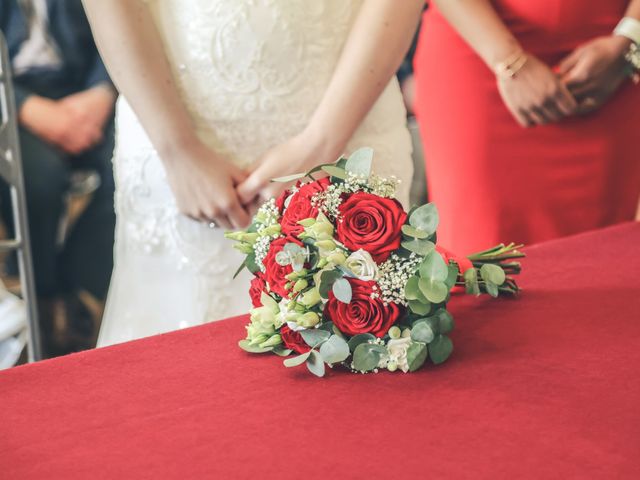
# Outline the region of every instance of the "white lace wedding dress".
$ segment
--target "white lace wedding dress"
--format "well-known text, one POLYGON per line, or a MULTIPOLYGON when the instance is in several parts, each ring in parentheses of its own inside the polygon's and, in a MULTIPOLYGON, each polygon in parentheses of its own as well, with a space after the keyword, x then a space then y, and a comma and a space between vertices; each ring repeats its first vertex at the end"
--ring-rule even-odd
MULTIPOLYGON (((302 130, 325 91, 345 41, 361 4, 359 0, 149 0, 183 99, 194 119, 199 136, 214 149, 223 152, 241 167, 248 167, 269 148, 286 140, 302 130)), ((223 237, 223 231, 187 219, 177 211, 160 159, 124 97, 119 99, 117 110, 117 143, 114 160, 117 189, 116 206, 118 216, 115 255, 116 264, 98 344, 102 346, 246 313, 251 308, 247 292, 250 279, 246 273, 231 279, 242 258, 223 237)), ((397 82, 392 80, 349 144, 349 151, 364 145, 375 148, 374 169, 379 174, 394 174, 402 180, 400 198, 406 206, 412 176, 411 143, 405 120, 405 112, 397 82)))

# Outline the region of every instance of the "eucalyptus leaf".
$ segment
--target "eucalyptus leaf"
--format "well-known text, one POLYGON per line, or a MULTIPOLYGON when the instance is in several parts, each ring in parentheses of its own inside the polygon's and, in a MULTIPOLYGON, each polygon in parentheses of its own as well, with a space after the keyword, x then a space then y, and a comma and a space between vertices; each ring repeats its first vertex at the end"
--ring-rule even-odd
POLYGON ((419 267, 420 276, 426 279, 429 279, 435 281, 444 282, 447 278, 449 274, 448 266, 440 254, 436 251, 431 251, 422 262, 419 267))
POLYGON ((333 335, 325 342, 320 346, 319 352, 325 363, 333 364, 342 362, 348 358, 350 354, 350 350, 346 341, 338 335, 333 335))
POLYGON ((425 321, 416 321, 411 330, 411 336, 412 340, 423 343, 427 344, 431 342, 435 338, 435 334, 430 325, 425 321))
POLYGON ((409 307, 412 312, 418 315, 425 316, 430 312, 431 308, 431 304, 429 303, 426 304, 419 301, 413 300, 409 300, 409 307))
POLYGON ((498 286, 502 285, 506 279, 506 275, 504 271, 500 266, 493 264, 485 264, 481 266, 480 273, 483 280, 493 283, 498 286))
POLYGON ((438 332, 442 334, 447 334, 451 332, 454 328, 455 324, 452 316, 446 309, 442 308, 437 310, 433 316, 437 320, 438 328, 438 332))
POLYGON ((264 347, 262 348, 257 345, 250 345, 250 341, 247 339, 237 342, 241 349, 249 353, 265 353, 273 351, 274 347, 264 347))
POLYGON ((293 353, 293 350, 284 348, 274 348, 273 351, 276 355, 284 357, 287 357, 293 353))
POLYGON ((365 344, 377 338, 374 335, 369 333, 365 333, 363 334, 359 334, 354 336, 348 341, 348 345, 351 352, 354 352, 357 347, 361 344, 365 344))
POLYGON ((301 365, 306 362, 306 361, 309 357, 311 353, 311 351, 309 351, 298 356, 290 358, 285 359, 283 362, 284 365, 289 368, 294 367, 301 365))
POLYGON ((323 377, 325 373, 325 364, 320 354, 314 350, 311 350, 308 358, 306 362, 306 366, 310 372, 319 377, 323 377))
POLYGON ((453 345, 451 341, 447 336, 443 335, 438 335, 434 340, 429 346, 429 355, 431 359, 434 364, 440 364, 448 359, 453 350, 453 345))
POLYGON ((419 277, 415 276, 410 277, 405 286, 405 292, 404 292, 406 300, 418 300, 419 288, 418 284, 419 280, 419 277))
POLYGON ((335 270, 323 271, 320 277, 320 283, 318 288, 321 298, 328 299, 328 293, 331 289, 334 283, 337 279, 342 277, 342 272, 335 270))
POLYGON ((494 283, 490 281, 485 281, 485 287, 487 291, 488 294, 494 298, 497 298, 499 295, 499 291, 498 286, 494 283))
POLYGON ((430 235, 436 232, 439 221, 439 215, 435 204, 429 203, 418 208, 411 213, 409 220, 410 225, 423 231, 430 235))
POLYGON ((404 234, 409 237, 411 237, 417 239, 425 239, 429 237, 428 233, 421 230, 410 225, 403 225, 401 228, 403 234, 404 234))
POLYGON ((323 166, 322 169, 324 172, 332 176, 343 180, 347 178, 347 176, 345 170, 341 168, 331 165, 327 165, 329 166, 323 166))
POLYGON ((300 333, 306 343, 312 348, 314 348, 321 344, 330 338, 331 333, 321 329, 306 329, 300 331, 300 333))
POLYGON ((463 276, 465 283, 465 289, 467 294, 476 295, 480 295, 481 292, 478 283, 477 272, 475 268, 472 268, 464 272, 463 276))
POLYGON ((382 356, 386 354, 386 348, 375 344, 362 343, 356 347, 353 356, 353 366, 356 371, 371 371, 378 367, 382 356))
POLYGON ((401 245, 402 247, 409 251, 417 254, 421 256, 426 256, 433 252, 435 245, 431 242, 427 240, 416 239, 412 240, 401 241, 401 245))
POLYGON ((449 290, 454 287, 457 281, 459 274, 459 270, 457 265, 455 264, 449 264, 447 268, 448 268, 448 275, 445 281, 445 283, 449 289, 449 290))
POLYGON ((284 183, 288 183, 305 177, 307 173, 297 173, 299 174, 294 174, 286 176, 280 177, 275 178, 271 180, 271 182, 284 183))
POLYGON ((363 176, 368 178, 370 176, 374 153, 373 149, 369 147, 362 147, 353 152, 349 157, 345 165, 345 170, 354 174, 363 176))
POLYGON ((427 345, 421 342, 413 342, 407 350, 407 360, 409 367, 409 371, 413 372, 417 370, 422 367, 425 362, 428 355, 427 345))
POLYGON ((351 285, 347 279, 343 278, 339 278, 334 282, 332 287, 332 291, 335 297, 341 302, 347 304, 351 303, 352 295, 352 289, 351 285))
POLYGON ((421 291, 429 301, 436 304, 445 301, 449 292, 449 288, 447 286, 444 282, 421 278, 419 282, 419 286, 421 291))

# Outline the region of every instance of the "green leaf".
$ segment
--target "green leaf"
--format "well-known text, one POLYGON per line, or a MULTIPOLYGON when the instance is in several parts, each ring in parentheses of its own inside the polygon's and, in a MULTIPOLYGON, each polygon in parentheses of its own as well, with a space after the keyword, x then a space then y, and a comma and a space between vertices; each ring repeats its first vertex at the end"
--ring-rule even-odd
POLYGON ((417 254, 421 256, 426 256, 433 252, 435 245, 431 242, 427 240, 414 239, 414 240, 405 241, 401 242, 402 247, 409 251, 417 254))
POLYGON ((429 279, 421 278, 419 282, 419 286, 421 291, 429 301, 436 304, 445 301, 449 292, 449 289, 445 283, 441 281, 436 281, 429 279))
POLYGON ((372 340, 374 340, 377 338, 373 334, 367 333, 359 334, 354 336, 348 341, 348 345, 351 352, 354 352, 357 347, 361 344, 365 344, 372 340))
POLYGON ((438 335, 434 340, 429 346, 429 355, 431 359, 434 364, 440 364, 447 360, 453 350, 453 345, 451 341, 447 336, 443 335, 438 335))
POLYGON ((319 377, 323 377, 325 373, 325 364, 322 358, 319 353, 312 349, 309 353, 310 354, 306 362, 306 366, 310 372, 319 377))
POLYGON ((247 338, 238 342, 240 348, 249 353, 262 353, 271 352, 275 347, 260 347, 257 345, 250 345, 250 342, 247 338))
POLYGON ((343 180, 347 178, 347 176, 345 170, 341 168, 331 165, 327 165, 329 166, 323 166, 322 169, 324 172, 332 176, 343 180))
POLYGON ((303 178, 308 174, 304 173, 297 173, 299 174, 294 174, 286 176, 275 178, 270 181, 272 182, 283 183, 287 183, 303 178))
POLYGON ((277 354, 276 355, 284 357, 288 357, 293 351, 294 350, 283 348, 277 348, 277 347, 273 349, 273 353, 277 354))
POLYGON ((306 361, 309 357, 311 353, 311 351, 305 353, 295 357, 285 359, 283 362, 284 365, 289 368, 294 367, 301 365, 306 362, 306 361))
POLYGON ((420 279, 417 275, 410 277, 405 286, 405 298, 408 300, 419 300, 419 292, 420 294, 418 283, 420 279))
POLYGON ((368 178, 371 174, 371 170, 374 153, 373 149, 369 147, 363 147, 353 152, 347 160, 345 167, 345 171, 355 174, 364 176, 368 178))
POLYGON ((363 343, 356 347, 353 356, 353 366, 356 371, 371 371, 378 367, 381 357, 386 354, 386 348, 380 345, 363 343))
POLYGON ((488 294, 494 298, 497 298, 499 295, 499 291, 498 286, 494 283, 490 281, 485 281, 485 287, 487 291, 488 294))
POLYGON ((348 304, 351 302, 352 296, 352 289, 351 285, 347 279, 343 278, 338 278, 333 284, 332 289, 333 293, 338 300, 343 303, 348 304))
POLYGON ((251 253, 246 257, 245 262, 245 264, 248 270, 253 274, 260 272, 260 269, 256 262, 255 255, 255 253, 251 253))
POLYGON ((246 266, 246 260, 243 260, 243 261, 239 267, 234 274, 232 278, 232 279, 236 279, 237 277, 242 271, 246 266))
POLYGON ((445 283, 449 289, 450 290, 454 287, 457 281, 459 274, 459 270, 456 264, 449 264, 447 268, 448 268, 448 275, 446 281, 445 279, 445 283))
POLYGON ((342 271, 334 270, 323 271, 320 277, 319 291, 321 298, 328 299, 328 293, 337 279, 342 277, 342 271))
POLYGON ((506 276, 504 270, 500 266, 493 264, 485 264, 481 266, 480 273, 483 280, 490 282, 498 286, 503 284, 506 280, 506 276))
POLYGON ((439 215, 436 206, 432 203, 421 206, 412 212, 409 218, 410 225, 423 231, 430 235, 436 232, 439 221, 439 215))
POLYGON ((443 334, 447 334, 451 332, 454 328, 455 324, 452 316, 446 309, 442 308, 436 311, 433 317, 437 322, 438 328, 438 332, 443 334))
POLYGON ((481 292, 478 283, 477 272, 475 268, 470 268, 472 269, 467 270, 463 275, 465 282, 465 288, 467 294, 476 295, 480 295, 481 292))
POLYGON ((308 329, 304 330, 301 330, 300 333, 306 343, 312 348, 314 348, 321 344, 330 338, 331 333, 321 329, 308 329))
POLYGON ((409 367, 409 371, 413 372, 417 370, 422 367, 426 360, 428 354, 427 345, 421 342, 413 342, 407 350, 407 359, 409 367))
POLYGON ((449 274, 448 267, 441 255, 436 251, 432 251, 423 261, 420 265, 419 270, 421 277, 435 281, 444 282, 447 278, 449 274))
POLYGON ((417 239, 425 239, 429 237, 429 234, 417 228, 413 227, 410 225, 404 225, 401 227, 402 233, 403 233, 407 236, 417 239))
POLYGON ((425 316, 430 312, 431 308, 431 304, 429 303, 425 304, 415 300, 409 300, 409 307, 412 312, 418 315, 425 316))
POLYGON ((325 363, 333 364, 342 362, 348 358, 350 354, 350 350, 346 341, 337 335, 332 335, 326 342, 321 345, 319 352, 325 363))
POLYGON ((425 321, 418 321, 413 324, 411 331, 411 337, 414 341, 421 342, 427 344, 431 342, 435 338, 435 334, 431 327, 429 323, 425 321))

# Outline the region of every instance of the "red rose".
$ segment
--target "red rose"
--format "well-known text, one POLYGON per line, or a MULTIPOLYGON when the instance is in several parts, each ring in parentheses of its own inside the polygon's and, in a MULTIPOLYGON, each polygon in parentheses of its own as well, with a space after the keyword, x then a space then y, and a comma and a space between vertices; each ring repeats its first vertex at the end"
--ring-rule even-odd
POLYGON ((311 201, 314 195, 325 190, 330 183, 330 179, 326 177, 321 179, 301 186, 297 192, 293 194, 286 209, 283 214, 281 222, 282 232, 287 235, 298 235, 303 232, 304 227, 298 224, 299 221, 309 218, 316 218, 318 214, 318 209, 312 205, 311 201))
POLYGON ((289 282, 285 277, 294 271, 291 265, 283 266, 279 265, 276 260, 276 255, 281 251, 287 243, 295 243, 301 246, 304 244, 294 237, 281 237, 271 242, 269 250, 263 261, 265 269, 263 276, 264 280, 268 283, 270 291, 275 293, 283 297, 287 297, 288 292, 284 286, 289 282))
POLYGON ((353 278, 348 279, 352 289, 352 299, 350 303, 346 304, 340 301, 329 290, 329 299, 324 311, 327 318, 342 332, 351 336, 364 333, 370 333, 378 337, 383 337, 403 313, 402 307, 394 303, 389 303, 385 306, 383 301, 378 298, 371 298, 373 287, 377 283, 373 281, 364 281, 353 278))
POLYGON ((339 209, 342 217, 341 221, 336 223, 336 238, 348 248, 353 251, 362 249, 370 253, 375 261, 379 263, 386 261, 391 253, 399 248, 401 243, 401 227, 405 224, 407 217, 402 206, 397 200, 366 193, 356 193, 349 196, 341 205, 339 209))
POLYGON ((280 335, 282 339, 283 343, 287 349, 290 349, 299 354, 307 353, 310 349, 302 337, 300 333, 292 330, 285 324, 280 330, 280 335))
POLYGON ((286 200, 291 193, 292 192, 288 189, 284 191, 275 199, 276 207, 281 215, 284 209, 284 205, 286 200))
POLYGON ((249 293, 253 306, 257 308, 258 307, 262 306, 261 299, 262 293, 267 291, 266 284, 261 274, 257 274, 251 281, 249 293))

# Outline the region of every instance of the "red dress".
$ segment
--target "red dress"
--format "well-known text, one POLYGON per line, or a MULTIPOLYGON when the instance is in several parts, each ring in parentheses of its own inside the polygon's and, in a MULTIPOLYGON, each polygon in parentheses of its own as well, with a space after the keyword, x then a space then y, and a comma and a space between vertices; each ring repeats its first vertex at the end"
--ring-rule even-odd
MULTIPOLYGON (((501 100, 492 73, 435 8, 431 7, 425 14, 415 62, 417 93, 416 111, 423 139, 430 199, 436 203, 441 214, 440 242, 461 255, 510 241, 529 244, 633 219, 640 194, 640 88, 628 82, 598 111, 587 116, 566 119, 557 124, 525 129, 516 123, 501 100)), ((527 50, 553 66, 579 45, 598 36, 610 34, 624 14, 629 0, 495 0, 493 4, 508 27, 527 50)))

